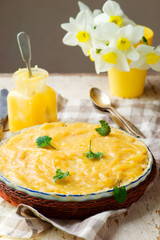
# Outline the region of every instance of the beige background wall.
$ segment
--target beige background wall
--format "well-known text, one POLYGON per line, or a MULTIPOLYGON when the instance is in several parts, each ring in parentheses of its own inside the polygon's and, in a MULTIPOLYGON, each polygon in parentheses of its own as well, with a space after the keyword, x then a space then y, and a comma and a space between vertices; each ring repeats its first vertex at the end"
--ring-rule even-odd
MULTIPOLYGON (((74 72, 95 72, 93 63, 90 62, 88 58, 83 55, 79 47, 70 47, 62 44, 62 39, 65 33, 65 31, 61 29, 60 24, 64 22, 68 22, 70 16, 75 17, 78 12, 77 0, 0 0, 0 72, 12 72, 19 68, 25 66, 21 59, 16 40, 17 33, 21 31, 26 31, 30 36, 32 48, 32 66, 37 65, 46 69, 50 72, 57 72, 61 73, 74 72)), ((145 25, 153 29, 155 33, 154 44, 156 45, 160 44, 160 0, 117 0, 126 14, 138 24, 145 25)), ((101 8, 105 1, 101 0, 83 0, 83 2, 90 6, 92 10, 96 8, 101 8)))

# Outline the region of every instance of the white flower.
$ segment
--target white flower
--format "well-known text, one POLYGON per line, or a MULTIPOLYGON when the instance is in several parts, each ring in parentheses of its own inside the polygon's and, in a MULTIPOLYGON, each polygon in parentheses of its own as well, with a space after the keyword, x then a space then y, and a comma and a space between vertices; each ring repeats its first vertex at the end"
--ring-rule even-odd
POLYGON ((113 46, 124 53, 127 58, 134 61, 135 59, 136 61, 139 55, 137 51, 133 45, 137 44, 142 38, 144 33, 143 27, 138 26, 134 27, 131 25, 130 25, 120 28, 115 24, 113 23, 104 23, 106 24, 102 24, 98 25, 93 33, 94 38, 99 40, 99 44, 109 44, 109 46, 113 46))
POLYGON ((117 32, 117 33, 113 39, 113 41, 116 45, 118 49, 118 50, 122 50, 124 54, 125 54, 127 58, 131 60, 135 60, 137 59, 139 55, 134 46, 132 46, 136 44, 142 39, 144 32, 144 31, 143 27, 138 26, 134 27, 131 25, 129 25, 119 29, 117 32))
POLYGON ((99 49, 92 49, 90 50, 91 58, 95 63, 95 68, 98 75, 101 72, 105 72, 109 70, 110 68, 115 67, 117 70, 122 71, 129 71, 129 65, 127 60, 125 56, 122 51, 118 51, 116 48, 112 47, 108 47, 106 46, 103 50, 99 49))
POLYGON ((156 71, 160 71, 160 46, 159 46, 155 49, 156 48, 146 45, 142 44, 137 47, 137 51, 139 52, 139 57, 136 61, 132 61, 130 66, 132 67, 130 68, 136 68, 144 70, 151 68, 156 71))
POLYGON ((108 0, 103 6, 102 11, 103 9, 103 13, 98 15, 94 20, 96 25, 99 24, 107 22, 112 22, 116 24, 120 27, 126 26, 126 25, 130 24, 134 26, 137 25, 125 15, 124 14, 118 3, 114 1, 110 0, 108 0))
POLYGON ((137 44, 139 44, 142 39, 144 35, 144 27, 138 26, 126 16, 120 7, 118 3, 113 0, 107 0, 103 6, 103 12, 97 9, 92 12, 90 8, 85 4, 79 1, 78 3, 80 11, 75 18, 69 18, 69 23, 65 23, 61 25, 62 28, 67 31, 67 32, 63 39, 63 43, 67 45, 74 46, 80 46, 83 52, 86 56, 90 56, 90 58, 95 64, 96 72, 98 73, 107 71, 113 67, 120 71, 128 71, 132 68, 147 69, 150 67, 156 71, 160 71, 160 46, 156 48, 146 45, 142 44, 136 48, 137 44))
POLYGON ((62 40, 64 44, 72 46, 76 46, 79 45, 82 49, 85 55, 88 56, 88 51, 92 46, 92 38, 91 34, 93 21, 93 17, 91 13, 87 10, 83 10, 85 11, 80 11, 76 17, 76 19, 70 18, 69 23, 67 23, 61 24, 61 27, 65 30, 69 32, 64 36, 63 40, 62 40))

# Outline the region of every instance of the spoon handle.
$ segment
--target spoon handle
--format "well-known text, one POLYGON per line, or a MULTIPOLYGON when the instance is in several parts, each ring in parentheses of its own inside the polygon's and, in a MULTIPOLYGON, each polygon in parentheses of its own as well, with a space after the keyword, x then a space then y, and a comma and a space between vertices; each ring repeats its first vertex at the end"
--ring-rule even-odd
POLYGON ((133 124, 128 120, 117 112, 113 107, 108 107, 107 109, 110 114, 111 114, 113 118, 120 127, 130 133, 136 136, 137 137, 139 137, 146 138, 142 132, 133 124))
POLYGON ((29 74, 29 78, 33 77, 32 76, 31 67, 30 68, 31 54, 31 49, 29 36, 24 32, 20 32, 19 34, 18 32, 17 39, 17 40, 20 51, 22 58, 23 61, 25 62, 28 69, 29 74))

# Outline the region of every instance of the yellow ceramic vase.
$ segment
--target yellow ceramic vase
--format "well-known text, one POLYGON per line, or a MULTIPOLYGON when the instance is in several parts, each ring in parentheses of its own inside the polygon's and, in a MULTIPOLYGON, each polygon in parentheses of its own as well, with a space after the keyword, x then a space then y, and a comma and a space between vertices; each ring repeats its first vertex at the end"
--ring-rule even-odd
MULTIPOLYGON (((133 98, 141 96, 143 93, 145 84, 145 80, 147 72, 147 70, 132 69, 128 72, 121 72, 114 68, 113 68, 108 71, 108 75, 110 88, 112 95, 120 97, 129 98, 133 98)), ((144 37, 147 39, 148 45, 152 46, 152 42, 154 34, 152 30, 146 27, 144 27, 144 37)), ((138 45, 141 43, 137 44, 138 45)))

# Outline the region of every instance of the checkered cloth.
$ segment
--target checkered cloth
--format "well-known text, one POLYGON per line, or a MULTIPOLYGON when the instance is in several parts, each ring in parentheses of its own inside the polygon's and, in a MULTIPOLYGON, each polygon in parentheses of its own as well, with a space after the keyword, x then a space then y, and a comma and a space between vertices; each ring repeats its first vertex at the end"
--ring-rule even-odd
MULTIPOLYGON (((112 216, 121 214, 126 211, 125 209, 113 211, 108 211, 100 213, 84 220, 71 220, 53 219, 49 219, 42 215, 31 207, 21 204, 16 208, 10 205, 0 198, 0 235, 6 235, 19 238, 25 238, 36 237, 41 233, 53 227, 53 226, 65 232, 82 238, 88 240, 102 240, 106 239, 107 225, 107 219, 112 216)), ((160 121, 160 105, 159 100, 154 100, 150 102, 145 99, 119 99, 113 101, 114 106, 119 112, 121 114, 136 125, 147 137, 144 141, 150 148, 159 165, 160 159, 159 151, 160 149, 160 127, 159 129, 160 121)), ((112 120, 107 113, 101 113, 96 111, 89 100, 68 100, 63 98, 59 95, 57 95, 58 109, 58 121, 71 122, 83 121, 93 123, 98 123, 102 119, 106 120, 111 126, 116 127, 115 123, 112 120)))

